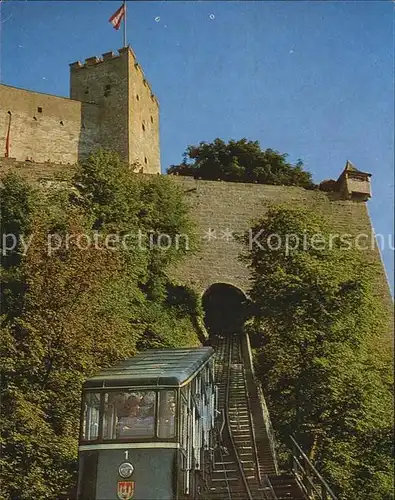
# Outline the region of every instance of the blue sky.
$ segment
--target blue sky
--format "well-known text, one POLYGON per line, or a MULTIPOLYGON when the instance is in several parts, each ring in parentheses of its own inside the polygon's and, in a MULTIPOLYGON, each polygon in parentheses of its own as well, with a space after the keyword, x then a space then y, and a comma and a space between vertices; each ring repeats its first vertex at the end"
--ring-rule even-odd
MULTIPOLYGON (((171 164, 180 162, 185 146, 219 137, 224 139, 245 137, 260 141, 262 148, 269 147, 288 154, 291 161, 301 158, 317 183, 326 178, 337 178, 349 158, 359 170, 372 173, 373 196, 368 207, 376 233, 383 234, 388 241, 382 254, 393 289, 393 239, 394 141, 393 2, 389 1, 353 1, 201 2, 186 1, 128 2, 128 38, 161 105, 161 158, 163 171, 171 164)), ((122 2, 115 1, 20 1, 4 0, 1 5, 1 81, 5 84, 63 96, 69 93, 69 63, 120 48, 122 44, 122 30, 116 32, 107 20, 122 2)))

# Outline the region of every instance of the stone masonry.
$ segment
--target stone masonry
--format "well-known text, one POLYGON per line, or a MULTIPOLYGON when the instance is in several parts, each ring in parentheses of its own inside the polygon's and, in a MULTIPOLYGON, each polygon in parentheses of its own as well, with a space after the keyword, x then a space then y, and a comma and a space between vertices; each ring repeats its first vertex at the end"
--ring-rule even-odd
POLYGON ((131 163, 138 163, 138 171, 146 173, 160 174, 159 131, 159 105, 131 48, 127 47, 119 50, 118 56, 111 52, 103 54, 101 58, 93 57, 86 59, 84 64, 78 62, 70 64, 70 93, 71 99, 0 85, 0 155, 23 162, 28 161, 39 163, 74 164, 87 157, 89 153, 101 147, 117 151, 123 159, 131 163))
POLYGON ((3 158, 6 154, 6 139, 9 134, 9 156, 21 161, 29 160, 41 163, 49 161, 60 164, 73 164, 82 156, 87 156, 91 150, 98 146, 98 133, 99 109, 96 104, 88 104, 56 96, 38 93, 6 86, 0 84, 0 153, 3 158), (86 119, 89 124, 89 128, 84 127, 81 118, 83 109, 86 119))
MULTIPOLYGON (((238 257, 242 249, 239 243, 235 241, 233 235, 245 233, 251 227, 253 222, 261 218, 270 207, 281 204, 310 208, 330 219, 335 232, 339 234, 349 234, 355 237, 360 236, 360 245, 370 247, 365 253, 367 261, 382 261, 374 238, 366 203, 352 199, 345 199, 336 192, 327 193, 320 190, 307 190, 299 187, 266 185, 198 180, 191 177, 172 176, 173 181, 180 185, 191 207, 191 213, 199 228, 201 243, 199 254, 193 255, 174 273, 179 280, 191 284, 202 293, 213 284, 218 282, 232 284, 247 293, 249 286, 249 273, 244 264, 239 261, 238 257)), ((383 270, 377 278, 384 296, 390 299, 387 281, 383 270)))

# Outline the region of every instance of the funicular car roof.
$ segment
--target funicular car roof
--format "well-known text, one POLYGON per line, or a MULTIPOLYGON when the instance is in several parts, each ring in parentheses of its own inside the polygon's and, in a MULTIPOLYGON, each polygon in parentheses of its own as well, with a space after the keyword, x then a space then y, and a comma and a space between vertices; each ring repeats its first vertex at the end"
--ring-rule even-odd
POLYGON ((181 349, 183 348, 153 349, 144 351, 111 367, 104 369, 96 375, 88 379, 84 384, 84 389, 95 388, 107 388, 125 386, 138 386, 142 387, 147 386, 172 386, 177 387, 181 386, 191 378, 207 361, 214 353, 213 347, 201 347, 181 349))

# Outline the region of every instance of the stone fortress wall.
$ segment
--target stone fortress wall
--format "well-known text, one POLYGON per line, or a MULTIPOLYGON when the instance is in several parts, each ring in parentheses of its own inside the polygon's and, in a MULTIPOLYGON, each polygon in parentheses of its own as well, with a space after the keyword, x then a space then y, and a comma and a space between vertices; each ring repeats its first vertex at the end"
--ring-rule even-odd
MULTIPOLYGON (((119 50, 119 54, 106 53, 100 58, 94 57, 70 65, 70 99, 0 85, 0 177, 11 170, 30 181, 46 185, 69 178, 76 162, 98 147, 105 147, 116 151, 130 163, 139 162, 138 172, 149 174, 160 174, 159 131, 159 105, 131 48, 127 47, 119 50), (6 155, 6 142, 9 147, 6 155)), ((371 262, 379 263, 376 288, 377 296, 392 308, 392 299, 379 251, 376 245, 366 203, 370 196, 370 174, 359 171, 348 161, 338 180, 323 181, 319 190, 307 190, 297 187, 278 186, 198 180, 190 177, 172 176, 173 181, 181 187, 191 207, 191 211, 200 232, 201 246, 199 253, 189 256, 183 264, 173 271, 173 276, 181 283, 190 285, 202 294, 214 283, 227 283, 237 287, 247 294, 249 287, 249 271, 239 259, 242 247, 233 236, 247 231, 254 220, 262 217, 269 207, 283 203, 310 208, 330 218, 336 232, 354 235, 365 234, 373 245, 365 251, 367 266, 371 262)))
POLYGON ((104 54, 101 58, 93 57, 86 59, 84 64, 78 62, 70 64, 70 93, 71 99, 0 85, 0 155, 22 162, 30 161, 37 163, 74 164, 87 157, 89 153, 100 147, 115 150, 129 163, 139 163, 138 170, 145 173, 160 174, 159 129, 159 105, 139 65, 133 52, 129 47, 124 47, 117 55, 111 52, 104 54))
POLYGON ((98 138, 98 129, 99 109, 96 104, 85 104, 81 102, 51 95, 0 85, 0 154, 3 158, 6 153, 7 133, 9 137, 9 157, 22 161, 28 160, 41 163, 50 161, 61 164, 72 164, 77 162, 79 157, 88 155, 90 151, 99 145, 98 138), (89 127, 84 128, 81 118, 83 108, 89 127))
POLYGON ((235 286, 247 294, 250 286, 250 274, 244 263, 240 262, 239 257, 243 249, 240 243, 235 240, 234 235, 246 233, 254 222, 263 217, 270 207, 284 205, 308 208, 329 219, 334 234, 349 234, 354 238, 360 235, 360 245, 369 249, 363 250, 367 265, 372 262, 378 263, 376 293, 392 311, 393 304, 388 283, 382 262, 380 252, 376 244, 366 202, 359 198, 360 192, 350 197, 345 197, 342 190, 335 192, 324 192, 320 190, 307 190, 300 187, 267 185, 240 183, 198 180, 191 177, 172 176, 173 181, 181 186, 191 208, 191 213, 197 225, 201 241, 200 253, 190 255, 181 266, 173 271, 175 277, 182 283, 191 285, 202 294, 214 283, 225 283, 235 286))
MULTIPOLYGON (((235 240, 234 236, 245 232, 272 207, 281 204, 308 208, 328 218, 335 234, 348 234, 355 238, 362 234, 360 243, 369 247, 363 251, 367 266, 373 263, 377 264, 375 291, 378 300, 393 314, 393 301, 379 249, 376 244, 365 197, 361 199, 361 189, 352 195, 345 196, 346 183, 341 184, 338 191, 325 192, 321 190, 308 190, 298 187, 212 181, 201 180, 182 176, 171 176, 172 181, 181 188, 191 209, 190 213, 196 224, 201 247, 197 253, 192 253, 176 268, 171 270, 171 275, 178 283, 190 286, 202 295, 215 283, 224 283, 237 287, 247 295, 251 284, 249 271, 239 258, 243 249, 240 243, 235 240)), ((9 171, 16 172, 30 182, 50 186, 60 180, 66 180, 72 173, 74 167, 51 163, 18 162, 10 159, 0 159, 0 177, 9 171)), ((388 329, 392 331, 393 324, 388 329)), ((344 171, 340 178, 344 178, 344 171)), ((366 191, 365 184, 362 191, 366 191)), ((392 338, 390 332, 388 338, 392 338)))

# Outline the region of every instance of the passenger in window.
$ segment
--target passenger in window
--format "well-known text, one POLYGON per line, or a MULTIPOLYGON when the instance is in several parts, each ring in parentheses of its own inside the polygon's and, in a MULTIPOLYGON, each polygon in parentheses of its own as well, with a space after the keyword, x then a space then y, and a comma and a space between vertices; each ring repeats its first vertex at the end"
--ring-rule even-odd
POLYGON ((147 393, 142 399, 140 409, 140 415, 142 418, 153 417, 155 416, 155 393, 151 392, 153 393, 147 393))
POLYGON ((135 417, 139 416, 139 413, 141 401, 142 398, 138 395, 132 394, 128 399, 126 403, 129 418, 130 417, 135 417))
POLYGON ((169 404, 168 413, 169 417, 174 417, 175 415, 175 413, 176 405, 174 401, 170 401, 169 404))
POLYGON ((153 392, 147 392, 143 397, 140 406, 139 419, 138 428, 136 428, 136 432, 138 432, 140 436, 145 437, 154 436, 155 418, 155 412, 156 394, 153 392))
POLYGON ((140 397, 136 395, 132 394, 128 398, 123 406, 118 413, 118 427, 120 435, 130 434, 131 429, 136 425, 139 414, 139 409, 140 397))
POLYGON ((113 398, 113 403, 114 407, 116 410, 117 417, 119 418, 128 416, 128 409, 127 404, 128 394, 126 393, 117 393, 113 398))
POLYGON ((165 438, 170 438, 174 437, 175 433, 175 423, 176 405, 174 397, 170 397, 166 403, 162 408, 160 419, 160 427, 159 431, 160 437, 165 438))

